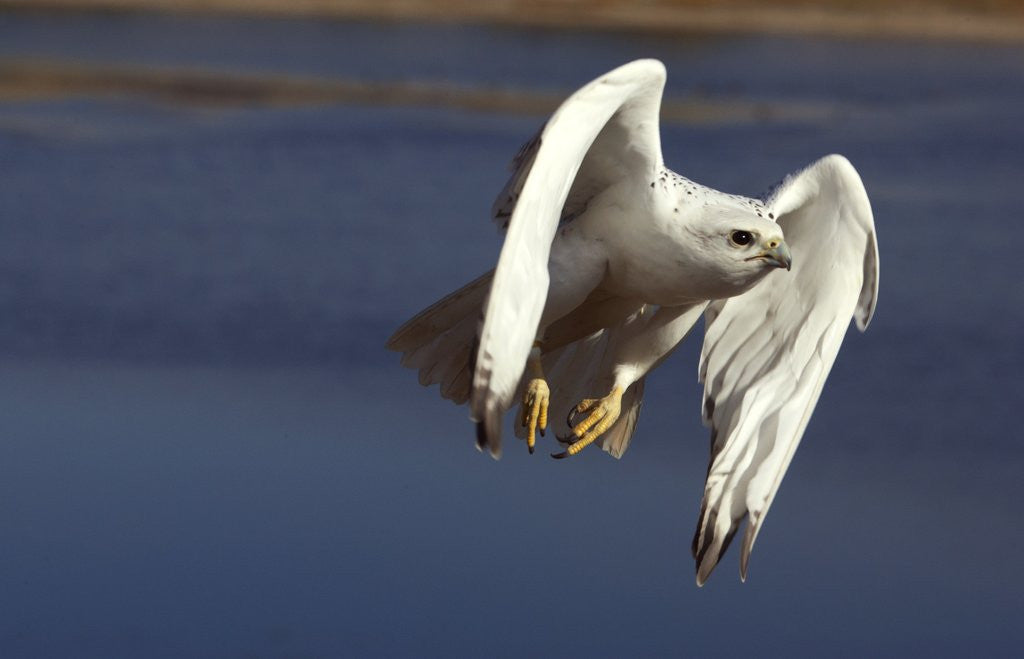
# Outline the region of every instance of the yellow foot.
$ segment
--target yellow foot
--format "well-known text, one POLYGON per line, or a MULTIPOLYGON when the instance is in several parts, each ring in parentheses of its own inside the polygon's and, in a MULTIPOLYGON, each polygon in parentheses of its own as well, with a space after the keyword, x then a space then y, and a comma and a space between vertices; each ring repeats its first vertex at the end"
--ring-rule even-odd
POLYGON ((521 425, 527 429, 527 438, 528 450, 532 454, 535 448, 536 431, 539 430, 542 437, 547 426, 547 420, 550 392, 548 385, 543 378, 534 378, 528 383, 522 404, 521 425))
POLYGON ((606 397, 599 399, 586 399, 570 410, 567 422, 572 428, 572 434, 558 440, 569 444, 565 452, 551 455, 555 458, 560 459, 575 455, 592 443, 602 434, 610 428, 620 415, 623 390, 615 386, 606 397), (575 424, 573 423, 576 418, 588 411, 589 415, 584 419, 575 424))

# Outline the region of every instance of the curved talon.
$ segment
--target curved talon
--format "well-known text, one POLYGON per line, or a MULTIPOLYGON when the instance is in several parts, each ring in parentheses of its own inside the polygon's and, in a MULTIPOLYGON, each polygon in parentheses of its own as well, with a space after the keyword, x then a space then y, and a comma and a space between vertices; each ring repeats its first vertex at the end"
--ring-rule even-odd
POLYGON ((560 453, 554 453, 550 454, 552 458, 560 460, 565 458, 571 455, 567 452, 562 452, 560 453))
POLYGON ((613 425, 619 416, 621 408, 622 389, 616 386, 607 396, 601 399, 585 399, 572 409, 567 420, 572 428, 572 433, 578 439, 568 443, 567 451, 554 457, 559 459, 577 454, 593 442, 613 425), (589 416, 573 426, 572 421, 579 415, 589 411, 589 416))
POLYGON ((600 402, 600 399, 585 399, 577 405, 570 409, 567 419, 567 424, 571 427, 575 425, 575 420, 578 416, 583 414, 590 410, 596 404, 600 402))

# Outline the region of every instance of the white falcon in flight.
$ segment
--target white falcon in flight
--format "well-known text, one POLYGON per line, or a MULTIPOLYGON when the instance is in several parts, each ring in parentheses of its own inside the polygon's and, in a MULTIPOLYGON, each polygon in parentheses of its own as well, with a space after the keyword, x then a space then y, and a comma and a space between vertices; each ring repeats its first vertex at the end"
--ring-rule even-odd
POLYGON ((573 456, 594 442, 616 457, 623 455, 636 426, 646 377, 685 337, 703 313, 706 325, 699 375, 704 385, 703 420, 711 429, 711 457, 693 548, 699 585, 705 582, 744 519, 748 520, 739 564, 744 579, 753 543, 806 426, 851 320, 864 331, 874 311, 878 284, 878 257, 871 206, 858 173, 843 156, 829 155, 788 177, 759 199, 721 193, 672 172, 663 163, 659 132, 659 111, 666 74, 661 61, 640 59, 607 73, 573 93, 515 158, 513 175, 493 205, 493 218, 506 232, 497 267, 418 314, 393 334, 387 347, 404 353, 402 364, 419 370, 421 384, 439 383, 442 397, 469 404, 479 446, 499 458, 503 415, 518 400, 517 424, 532 454, 538 430, 543 436, 550 413, 569 416, 564 451, 554 457, 573 456))

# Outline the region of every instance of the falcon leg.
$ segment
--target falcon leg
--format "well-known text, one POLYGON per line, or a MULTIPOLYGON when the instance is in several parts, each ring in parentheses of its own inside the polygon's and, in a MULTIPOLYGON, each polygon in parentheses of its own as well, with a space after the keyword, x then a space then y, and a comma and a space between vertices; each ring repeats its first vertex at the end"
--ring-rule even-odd
POLYGON ((550 395, 550 391, 542 370, 540 343, 535 342, 528 358, 527 367, 531 377, 527 385, 522 404, 521 425, 527 429, 527 442, 529 453, 534 454, 536 433, 538 429, 542 437, 547 426, 547 418, 550 395))
POLYGON ((599 399, 585 399, 570 411, 567 421, 572 428, 572 435, 565 438, 559 438, 560 441, 570 440, 566 451, 551 455, 558 460, 577 454, 593 442, 602 434, 610 428, 620 415, 623 391, 621 387, 616 386, 606 397, 599 399), (589 412, 588 416, 574 425, 573 421, 581 415, 589 412))

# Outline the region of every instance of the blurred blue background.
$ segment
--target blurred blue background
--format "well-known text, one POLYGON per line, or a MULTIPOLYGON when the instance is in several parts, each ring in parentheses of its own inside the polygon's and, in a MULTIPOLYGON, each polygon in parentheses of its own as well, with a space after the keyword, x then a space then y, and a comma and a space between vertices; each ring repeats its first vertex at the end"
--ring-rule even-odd
POLYGON ((1024 297, 1019 233, 1024 157, 1024 49, 1014 46, 788 38, 667 36, 502 28, 117 14, 0 14, 0 643, 2 657, 645 656, 1014 656, 1022 644, 1024 449, 1017 421, 1022 404, 1024 297), (700 110, 662 126, 667 165, 719 190, 752 194, 828 152, 845 153, 860 171, 873 202, 883 270, 878 312, 866 336, 852 330, 758 541, 747 584, 739 583, 735 547, 703 590, 695 587, 690 549, 707 461, 693 340, 651 377, 637 437, 621 462, 595 450, 563 463, 527 451, 513 441, 497 464, 474 451, 467 414, 421 386, 382 344, 413 313, 492 266, 501 241, 486 216, 513 154, 546 117, 539 111, 480 111, 455 102, 372 104, 191 95, 173 81, 195 75, 510 92, 558 98, 618 63, 647 55, 668 66, 667 100, 700 110), (90 71, 90 84, 17 85, 17 71, 90 71), (164 95, 95 80, 126 69, 166 83, 164 95))

